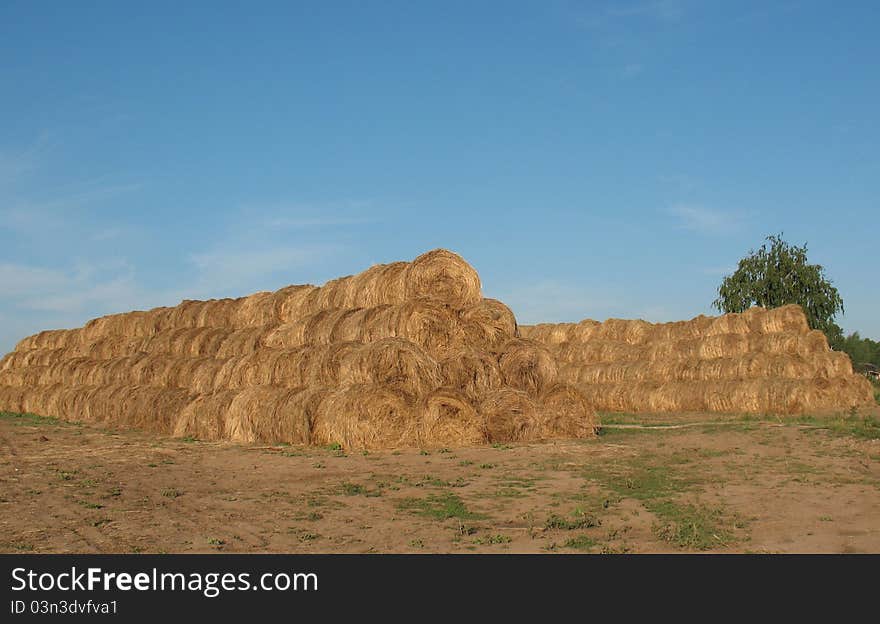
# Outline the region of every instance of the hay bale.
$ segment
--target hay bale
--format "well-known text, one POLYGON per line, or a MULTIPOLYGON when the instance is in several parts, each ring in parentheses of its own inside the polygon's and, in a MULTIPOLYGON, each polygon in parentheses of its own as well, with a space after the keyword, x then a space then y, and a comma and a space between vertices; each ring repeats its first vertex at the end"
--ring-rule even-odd
POLYGON ((564 438, 588 438, 597 436, 598 420, 594 409, 585 395, 575 387, 568 384, 559 383, 546 388, 541 394, 537 402, 540 407, 538 414, 538 436, 543 439, 564 438))
POLYGON ((470 399, 474 400, 489 392, 499 389, 503 386, 504 382, 497 358, 493 355, 484 351, 473 349, 461 349, 440 362, 441 375, 445 386, 457 389, 470 399))
POLYGON ((424 397, 420 404, 421 424, 419 435, 420 445, 428 447, 442 447, 473 446, 487 443, 487 437, 483 424, 472 402, 466 395, 455 388, 443 387, 435 390, 424 397))
POLYGON ((799 305, 791 304, 768 310, 760 307, 753 307, 746 311, 743 315, 749 323, 750 327, 753 332, 764 334, 789 331, 797 333, 805 333, 810 331, 805 313, 799 305))
POLYGON ((304 303, 312 292, 318 289, 312 285, 290 285, 275 292, 273 296, 273 306, 277 313, 278 320, 282 323, 288 323, 305 316, 302 312, 304 303))
POLYGON ((539 343, 526 339, 516 338, 509 341, 503 346, 499 359, 499 365, 505 384, 511 387, 528 393, 532 396, 536 396, 545 388, 556 382, 558 373, 555 359, 548 349, 539 343))
POLYGON ((171 427, 171 434, 175 437, 192 437, 197 439, 210 441, 226 439, 226 416, 232 402, 240 392, 232 390, 197 395, 183 408, 171 427))
POLYGON ((478 410, 482 419, 487 440, 492 443, 535 440, 540 438, 541 432, 541 422, 535 404, 526 392, 506 387, 486 394, 479 403, 478 410))
POLYGON ((410 263, 404 262, 393 262, 395 263, 374 265, 362 273, 351 277, 352 285, 348 292, 349 296, 345 306, 349 308, 361 307, 366 308, 389 304, 397 304, 406 301, 404 275, 410 263))
POLYGON ((260 442, 267 442, 295 444, 308 444, 311 439, 312 422, 318 405, 324 394, 322 390, 286 389, 269 386, 262 386, 244 389, 232 400, 226 413, 224 437, 233 441, 249 443, 260 442))
POLYGON ((459 255, 444 249, 436 249, 419 256, 408 265, 404 272, 405 296, 407 300, 426 299, 435 299, 459 308, 478 303, 482 300, 480 279, 476 271, 459 255))
POLYGON ((278 326, 276 325, 267 325, 265 326, 256 326, 239 329, 231 332, 221 342, 216 352, 215 356, 219 358, 225 358, 251 354, 260 349, 262 345, 262 340, 278 326))
POLYGON ((397 389, 415 396, 425 396, 443 384, 443 378, 439 364, 415 344, 402 338, 386 338, 375 342, 362 345, 346 354, 341 361, 337 379, 344 384, 379 384, 397 389))
POLYGON ((414 400, 411 396, 389 387, 374 385, 357 385, 344 387, 329 394, 319 405, 312 435, 312 444, 325 445, 337 443, 350 450, 367 450, 417 446, 419 442, 419 424, 414 411, 414 400))
POLYGON ((405 338, 417 344, 438 359, 442 359, 457 343, 459 336, 459 322, 456 314, 451 308, 439 302, 427 300, 416 300, 394 305, 389 305, 378 308, 372 313, 367 312, 361 318, 363 325, 360 335, 363 341, 371 342, 391 337, 405 338))
POLYGON ((484 298, 478 303, 461 310, 461 331, 463 335, 463 342, 475 348, 491 350, 497 350, 509 340, 518 336, 518 331, 516 319, 512 311, 508 307, 498 300, 484 298))
POLYGON ((231 314, 230 322, 233 328, 240 329, 278 324, 281 320, 276 311, 275 293, 264 291, 239 299, 231 314))

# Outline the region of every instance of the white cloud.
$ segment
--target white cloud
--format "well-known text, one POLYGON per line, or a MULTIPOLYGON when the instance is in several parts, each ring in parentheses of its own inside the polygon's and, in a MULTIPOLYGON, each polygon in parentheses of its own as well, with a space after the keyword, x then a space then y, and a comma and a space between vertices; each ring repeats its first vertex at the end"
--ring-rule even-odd
POLYGON ((630 63, 625 65, 621 70, 622 75, 627 78, 635 77, 643 72, 645 68, 643 64, 639 63, 630 63))
POLYGON ((6 298, 15 298, 35 292, 46 292, 60 287, 68 282, 68 277, 62 272, 47 268, 8 263, 0 264, 0 290, 6 298))
POLYGON ((676 204, 667 211, 677 219, 679 228, 703 233, 718 234, 727 233, 741 229, 744 218, 741 214, 716 210, 693 204, 676 204))
POLYGON ((280 245, 269 248, 226 250, 217 249, 192 255, 188 258, 197 271, 195 289, 200 293, 230 292, 230 290, 245 289, 246 294, 267 286, 267 279, 275 274, 287 272, 321 261, 339 249, 334 245, 318 245, 286 246, 280 245))
POLYGON ((275 228, 288 228, 295 229, 315 227, 337 227, 353 225, 359 225, 375 223, 376 219, 362 218, 342 218, 326 217, 308 218, 286 217, 280 217, 267 220, 266 225, 275 228))
POLYGON ((611 7, 598 8, 580 16, 579 22, 589 28, 604 28, 625 21, 635 19, 645 19, 660 22, 672 23, 681 21, 685 17, 687 6, 686 0, 644 0, 644 1, 624 3, 620 2, 611 3, 611 7))
POLYGON ((703 275, 712 276, 719 276, 730 275, 736 271, 736 267, 726 266, 720 266, 718 267, 706 267, 701 269, 700 271, 703 275))
POLYGON ((644 17, 661 21, 678 21, 685 15, 685 3, 681 0, 651 0, 629 4, 616 3, 614 7, 606 11, 607 15, 618 18, 637 17, 644 17))
POLYGON ((140 297, 133 275, 122 275, 106 281, 102 281, 92 284, 84 284, 77 280, 71 280, 55 294, 29 298, 22 302, 22 306, 37 311, 53 312, 67 314, 77 314, 92 307, 109 313, 138 307, 132 302, 137 301, 140 297))
POLYGON ((492 296, 496 296, 511 308, 521 324, 532 324, 546 322, 573 322, 588 318, 603 319, 621 313, 622 308, 619 301, 607 292, 601 295, 597 295, 591 291, 584 288, 554 280, 547 279, 509 289, 492 296))
POLYGON ((12 150, 6 149, 0 150, 0 188, 11 184, 36 169, 44 155, 55 146, 49 139, 47 133, 43 133, 27 147, 19 150, 12 150))
POLYGON ((26 310, 63 313, 76 313, 93 306, 103 308, 128 303, 136 292, 133 270, 125 262, 111 261, 101 267, 83 263, 75 263, 71 267, 64 269, 8 263, 0 264, 0 291, 15 307, 26 310))

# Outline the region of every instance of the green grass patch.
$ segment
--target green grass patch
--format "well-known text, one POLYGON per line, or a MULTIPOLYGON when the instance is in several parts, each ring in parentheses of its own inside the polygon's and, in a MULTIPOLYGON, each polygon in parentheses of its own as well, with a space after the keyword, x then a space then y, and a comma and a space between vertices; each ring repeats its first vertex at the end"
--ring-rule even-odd
POLYGON ((55 426, 71 424, 54 417, 41 416, 33 413, 19 413, 2 411, 0 414, 0 420, 10 422, 14 425, 19 426, 33 426, 50 425, 55 426))
POLYGON ((861 416, 855 415, 832 417, 802 416, 796 419, 797 424, 810 426, 816 429, 825 430, 836 436, 847 436, 870 440, 880 439, 880 419, 872 415, 866 414, 861 416))
POLYGON ((433 494, 423 498, 408 498, 402 499, 397 502, 398 509, 442 521, 452 518, 463 520, 481 519, 485 516, 468 510, 464 502, 457 495, 447 492, 439 494, 433 494))
POLYGON ((100 509, 104 507, 102 504, 85 501, 78 500, 77 503, 82 506, 88 509, 100 509))
POLYGON ((349 482, 343 482, 340 487, 343 494, 347 496, 358 496, 377 497, 382 496, 382 489, 379 488, 371 490, 363 485, 349 482))
POLYGON ((14 541, 12 542, 6 542, 0 543, 0 552, 7 550, 22 552, 33 552, 35 549, 34 545, 30 543, 21 541, 14 541))
POLYGON ((512 542, 512 538, 511 537, 499 534, 496 534, 476 539, 473 543, 480 545, 489 545, 506 544, 512 542))
POLYGON ((701 550, 726 546, 737 540, 733 530, 746 527, 738 518, 726 513, 721 508, 712 508, 679 502, 680 495, 700 488, 700 474, 693 464, 669 461, 669 457, 645 454, 619 463, 598 469, 594 468, 587 476, 621 497, 635 499, 658 519, 654 527, 655 535, 679 548, 701 550))
POLYGON ((573 520, 569 520, 557 514, 552 514, 545 523, 545 529, 571 530, 575 530, 601 526, 600 520, 590 515, 580 514, 573 520))
POLYGON ((568 539, 563 545, 564 547, 583 551, 589 551, 596 545, 596 541, 592 538, 586 535, 581 535, 568 539))
POLYGON ((645 506, 656 515, 659 521, 652 527, 656 536, 680 548, 696 550, 705 550, 718 547, 723 547, 736 540, 730 529, 731 523, 735 526, 739 524, 720 508, 711 508, 688 504, 680 504, 673 501, 655 501, 645 506))
POLYGON ((73 470, 69 470, 57 469, 56 471, 60 479, 64 481, 70 481, 75 478, 79 471, 75 469, 73 470))

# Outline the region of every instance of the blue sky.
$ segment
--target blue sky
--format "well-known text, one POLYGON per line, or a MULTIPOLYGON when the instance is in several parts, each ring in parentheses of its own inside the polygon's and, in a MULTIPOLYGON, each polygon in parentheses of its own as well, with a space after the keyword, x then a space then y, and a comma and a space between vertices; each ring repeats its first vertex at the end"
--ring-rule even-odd
POLYGON ((0 311, 0 352, 39 329, 76 326, 99 314, 178 303, 181 299, 242 295, 294 283, 315 283, 443 246, 461 253, 481 272, 485 294, 508 302, 522 323, 616 317, 668 321, 710 312, 718 283, 764 236, 782 231, 791 243, 808 243, 810 260, 823 265, 846 301, 843 329, 880 339, 877 238, 880 155, 879 3, 873 2, 689 2, 685 0, 482 2, 47 2, 0 2, 0 311))

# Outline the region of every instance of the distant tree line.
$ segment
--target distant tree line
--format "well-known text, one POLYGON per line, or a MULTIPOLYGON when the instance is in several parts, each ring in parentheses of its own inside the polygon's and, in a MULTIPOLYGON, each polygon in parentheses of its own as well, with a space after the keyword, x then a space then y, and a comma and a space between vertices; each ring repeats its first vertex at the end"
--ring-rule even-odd
POLYGON ((831 346, 836 350, 846 352, 852 360, 854 368, 861 373, 868 369, 868 365, 872 365, 880 370, 880 342, 875 341, 868 338, 861 338, 858 332, 854 332, 848 336, 839 338, 839 340, 832 342, 831 346))

